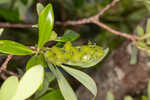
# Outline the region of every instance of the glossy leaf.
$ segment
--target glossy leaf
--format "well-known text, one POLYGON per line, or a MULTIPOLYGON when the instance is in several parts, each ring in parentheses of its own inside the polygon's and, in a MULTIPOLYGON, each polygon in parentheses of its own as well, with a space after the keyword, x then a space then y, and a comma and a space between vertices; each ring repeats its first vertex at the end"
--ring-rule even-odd
POLYGON ((51 35, 54 23, 54 16, 53 9, 51 4, 48 4, 42 11, 39 16, 38 24, 39 30, 39 35, 38 46, 38 50, 42 48, 45 43, 49 40, 50 35, 51 35))
POLYGON ((80 82, 87 88, 88 88, 88 89, 95 97, 97 94, 97 89, 96 85, 94 81, 90 76, 83 72, 69 67, 67 67, 63 65, 61 67, 65 70, 72 76, 78 80, 80 82))
POLYGON ((37 3, 36 8, 38 15, 40 15, 40 14, 44 8, 44 7, 41 3, 37 3))
POLYGON ((21 79, 19 83, 19 84, 15 97, 11 100, 22 100, 26 99, 34 94, 37 89, 39 88, 43 81, 44 75, 44 70, 42 66, 41 65, 37 65, 33 67, 28 70, 21 79))
POLYGON ((19 43, 13 41, 7 40, 0 40, 0 52, 14 55, 27 55, 35 53, 33 52, 35 51, 33 51, 27 47, 19 43))
POLYGON ((17 77, 13 76, 10 77, 6 80, 5 81, 2 85, 0 91, 0 100, 8 100, 12 99, 12 98, 16 93, 16 91, 18 87, 19 82, 17 77))
POLYGON ((27 70, 34 66, 39 64, 43 66, 44 67, 48 66, 47 65, 44 57, 43 54, 39 54, 39 55, 32 56, 29 60, 26 66, 26 70, 27 70))
POLYGON ((66 30, 63 36, 58 39, 60 41, 65 42, 69 41, 73 41, 79 38, 81 36, 79 34, 71 30, 66 30))
POLYGON ((39 100, 64 100, 63 96, 61 94, 60 90, 54 90, 50 92, 40 98, 39 100))
POLYGON ((54 66, 49 65, 50 68, 53 73, 57 79, 60 90, 65 100, 77 100, 76 94, 74 92, 70 85, 67 81, 63 75, 57 68, 55 70, 54 66))

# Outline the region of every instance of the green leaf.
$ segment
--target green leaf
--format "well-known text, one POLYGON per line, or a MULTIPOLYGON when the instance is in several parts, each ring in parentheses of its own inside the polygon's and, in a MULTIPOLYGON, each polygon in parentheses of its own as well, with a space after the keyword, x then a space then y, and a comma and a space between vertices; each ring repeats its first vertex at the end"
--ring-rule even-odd
POLYGON ((1 36, 4 30, 3 28, 0 28, 0 36, 1 36))
POLYGON ((126 100, 132 100, 134 99, 130 96, 127 96, 123 99, 126 100))
POLYGON ((14 55, 27 55, 35 53, 35 52, 30 49, 27 47, 19 43, 13 41, 7 40, 0 40, 0 52, 14 55))
POLYGON ((63 96, 65 100, 77 100, 76 94, 74 92, 70 85, 67 81, 63 75, 57 68, 55 70, 54 66, 49 65, 49 67, 57 79, 59 87, 63 96))
POLYGON ((18 87, 19 82, 17 77, 13 76, 10 77, 6 80, 5 81, 1 87, 0 92, 0 100, 8 100, 12 99, 12 98, 15 94, 18 87))
POLYGON ((65 42, 69 41, 73 41, 79 38, 81 36, 79 34, 71 30, 66 30, 63 36, 57 39, 60 41, 65 42))
MULTIPOLYGON (((34 96, 35 100, 40 97, 48 91, 51 89, 49 87, 51 83, 55 78, 55 76, 51 73, 53 72, 45 72, 45 77, 42 85, 42 89, 39 89, 35 94, 35 98, 34 96)), ((52 100, 53 100, 53 99, 52 98, 52 100)))
MULTIPOLYGON (((150 19, 147 20, 146 30, 146 34, 150 34, 150 19)), ((147 44, 150 44, 150 38, 147 39, 147 44)))
POLYGON ((53 40, 57 40, 57 33, 54 31, 53 30, 50 36, 49 41, 53 40))
POLYGON ((67 67, 63 65, 61 67, 65 70, 72 76, 82 83, 86 88, 88 88, 91 93, 95 96, 97 95, 97 89, 96 85, 94 81, 90 76, 83 72, 69 67, 67 67))
POLYGON ((64 100, 63 96, 61 94, 60 90, 56 89, 57 90, 54 90, 41 97, 39 100, 64 100))
POLYGON ((144 35, 144 31, 142 27, 141 26, 137 26, 136 31, 137 29, 137 35, 141 37, 142 36, 144 35))
POLYGON ((44 77, 44 70, 42 66, 41 65, 37 65, 33 67, 28 70, 21 79, 19 83, 19 84, 15 97, 11 100, 22 100, 26 99, 34 94, 38 88, 39 88, 43 81, 44 77))
POLYGON ((39 30, 39 35, 38 46, 38 50, 42 48, 45 43, 49 40, 49 38, 51 35, 54 23, 54 16, 53 9, 51 4, 48 4, 42 11, 39 16, 38 24, 39 30))
POLYGON ((148 99, 150 100, 150 81, 149 79, 147 90, 148 99))
POLYGON ((26 70, 27 70, 34 66, 39 64, 43 66, 44 67, 48 66, 47 65, 43 54, 39 54, 39 55, 32 56, 29 60, 26 66, 26 70))
POLYGON ((40 14, 44 8, 44 7, 41 3, 37 3, 36 8, 38 15, 40 15, 40 14))
POLYGON ((113 95, 112 92, 109 91, 107 94, 106 100, 115 100, 113 95))

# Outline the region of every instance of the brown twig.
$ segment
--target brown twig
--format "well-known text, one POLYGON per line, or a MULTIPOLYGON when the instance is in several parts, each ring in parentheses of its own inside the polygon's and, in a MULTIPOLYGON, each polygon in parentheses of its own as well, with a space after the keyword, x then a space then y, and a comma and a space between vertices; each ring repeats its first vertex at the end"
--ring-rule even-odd
POLYGON ((1 72, 7 68, 7 65, 9 61, 10 61, 13 56, 12 55, 8 55, 7 59, 5 61, 0 68, 0 72, 1 72))
POLYGON ((78 25, 90 23, 94 23, 94 24, 98 25, 98 26, 103 28, 110 32, 114 33, 113 34, 121 36, 129 39, 133 41, 138 40, 139 40, 139 38, 135 36, 131 35, 128 33, 124 33, 116 30, 110 27, 99 21, 99 17, 102 15, 109 9, 113 6, 117 4, 120 0, 114 0, 104 8, 97 14, 96 15, 89 18, 85 18, 81 20, 73 21, 60 22, 56 22, 56 24, 61 25, 66 25, 64 26, 69 25, 78 25))
POLYGON ((0 28, 32 28, 34 26, 31 24, 14 24, 8 23, 0 22, 0 28))

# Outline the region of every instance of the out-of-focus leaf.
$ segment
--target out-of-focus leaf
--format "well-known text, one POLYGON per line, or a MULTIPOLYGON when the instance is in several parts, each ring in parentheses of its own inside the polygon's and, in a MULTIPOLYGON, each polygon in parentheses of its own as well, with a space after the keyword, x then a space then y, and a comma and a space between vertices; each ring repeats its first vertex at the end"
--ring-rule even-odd
POLYGON ((137 35, 141 37, 142 36, 144 35, 144 31, 142 27, 141 26, 137 26, 136 31, 137 29, 137 35))
POLYGON ((107 95, 106 100, 115 100, 115 99, 111 91, 108 91, 107 95))
POLYGON ((150 100, 150 80, 148 83, 147 91, 148 99, 150 100))
MULTIPOLYGON (((147 20, 146 30, 146 34, 150 34, 150 19, 147 20)), ((146 44, 150 44, 150 38, 148 38, 146 42, 148 43, 146 44)))
POLYGON ((144 96, 142 96, 142 100, 149 100, 148 97, 144 96))
POLYGON ((4 30, 3 28, 0 28, 0 36, 1 36, 4 30))
POLYGON ((63 42, 72 41, 73 41, 79 38, 81 36, 79 34, 71 30, 66 30, 63 36, 59 37, 58 40, 63 42))
POLYGON ((44 67, 48 66, 47 65, 43 54, 39 54, 39 55, 32 56, 28 62, 26 66, 26 70, 27 70, 34 66, 39 64, 43 66, 44 67))
POLYGON ((0 0, 0 4, 7 3, 8 3, 12 0, 0 0))
POLYGON ((64 100, 63 96, 61 94, 60 90, 56 89, 57 90, 54 90, 50 92, 43 96, 39 99, 37 100, 64 100))
POLYGON ((54 23, 54 16, 53 9, 51 4, 48 4, 42 11, 39 16, 38 24, 39 30, 39 35, 38 46, 38 50, 42 48, 45 43, 49 40, 49 38, 51 35, 54 23))
POLYGON ((39 88, 43 81, 44 77, 44 69, 41 65, 37 65, 33 67, 28 70, 21 79, 19 83, 19 84, 16 94, 13 98, 12 100, 24 100, 26 99, 35 93, 38 88, 39 88))
POLYGON ((44 7, 41 3, 37 3, 36 8, 38 15, 40 15, 40 14, 44 8, 44 7))
POLYGON ((77 100, 77 98, 73 90, 70 85, 65 78, 61 72, 60 72, 58 68, 55 69, 54 66, 49 65, 49 67, 57 79, 60 90, 65 100, 77 100))
POLYGON ((0 8, 0 17, 4 18, 6 21, 14 22, 18 22, 19 20, 19 13, 16 11, 15 11, 8 9, 0 8))
POLYGON ((133 46, 131 47, 132 51, 130 60, 130 64, 136 64, 137 62, 137 50, 136 46, 133 46))
POLYGON ((123 99, 126 100, 132 100, 134 99, 130 96, 127 96, 123 99))
POLYGON ((0 40, 0 52, 14 55, 27 55, 35 53, 35 52, 30 49, 27 47, 19 43, 13 41, 7 40, 0 40))
POLYGON ((2 85, 0 91, 0 100, 8 100, 12 99, 12 98, 16 93, 16 91, 18 87, 19 82, 17 77, 13 76, 10 77, 6 80, 5 81, 2 85))
POLYGON ((85 73, 75 69, 67 67, 63 65, 61 67, 65 70, 72 76, 78 80, 80 82, 87 88, 88 88, 91 93, 95 96, 97 95, 97 89, 96 85, 94 81, 90 76, 85 73))

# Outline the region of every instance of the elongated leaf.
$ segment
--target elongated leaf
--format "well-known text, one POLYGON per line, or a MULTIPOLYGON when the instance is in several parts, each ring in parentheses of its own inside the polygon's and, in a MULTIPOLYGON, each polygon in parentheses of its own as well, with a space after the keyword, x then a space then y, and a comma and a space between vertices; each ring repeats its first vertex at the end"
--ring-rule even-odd
POLYGON ((19 82, 17 78, 18 77, 12 76, 10 77, 6 80, 5 81, 2 86, 0 90, 0 100, 8 100, 12 99, 12 98, 16 93, 16 91, 18 87, 19 82))
POLYGON ((0 28, 0 36, 1 36, 4 30, 3 28, 0 28))
POLYGON ((39 100, 64 100, 63 96, 61 94, 60 90, 56 89, 58 90, 54 90, 41 97, 39 100))
POLYGON ((46 62, 44 57, 43 54, 39 54, 39 55, 32 56, 28 62, 26 66, 26 70, 27 70, 34 66, 39 64, 43 66, 44 67, 46 67, 46 62))
POLYGON ((81 36, 79 34, 71 30, 66 30, 63 36, 59 38, 60 41, 65 42, 69 41, 73 41, 79 38, 81 36))
POLYGON ((12 100, 21 100, 26 99, 35 93, 35 91, 39 88, 43 81, 44 75, 44 70, 42 66, 41 65, 37 65, 33 67, 28 70, 21 79, 17 90, 16 95, 12 100))
MULTIPOLYGON (((147 20, 146 30, 146 34, 150 34, 150 19, 147 20)), ((150 38, 148 38, 147 41, 148 44, 150 44, 150 38)))
POLYGON ((53 72, 57 79, 59 87, 63 96, 65 99, 66 100, 77 100, 77 98, 73 90, 63 75, 57 68, 55 70, 54 66, 49 66, 52 72, 53 72))
POLYGON ((44 8, 44 7, 41 3, 37 3, 36 8, 38 15, 40 15, 40 14, 44 8))
POLYGON ((48 4, 42 11, 39 16, 38 24, 39 30, 39 35, 38 46, 38 50, 42 48, 44 44, 48 41, 52 31, 54 23, 54 16, 53 9, 51 4, 48 4))
POLYGON ((97 89, 96 85, 94 81, 90 76, 83 72, 69 67, 67 67, 63 65, 61 67, 65 70, 72 76, 82 83, 86 88, 88 88, 91 93, 95 96, 97 95, 97 89))
POLYGON ((0 52, 14 55, 27 55, 35 53, 33 52, 35 51, 33 51, 27 47, 19 43, 13 41, 7 40, 0 40, 0 52))
POLYGON ((147 91, 148 99, 150 100, 150 81, 149 79, 148 84, 147 91))

